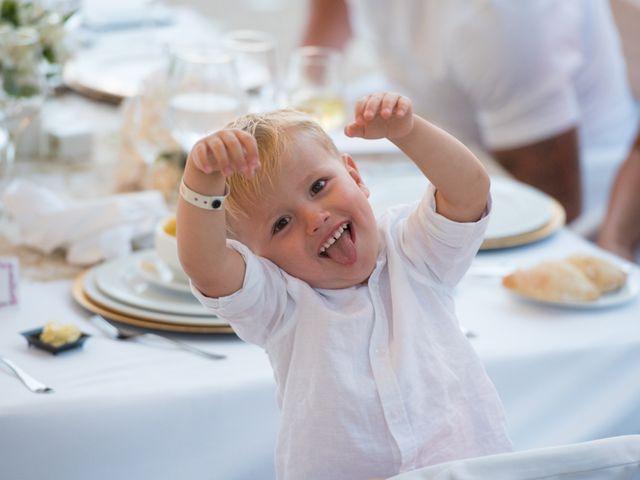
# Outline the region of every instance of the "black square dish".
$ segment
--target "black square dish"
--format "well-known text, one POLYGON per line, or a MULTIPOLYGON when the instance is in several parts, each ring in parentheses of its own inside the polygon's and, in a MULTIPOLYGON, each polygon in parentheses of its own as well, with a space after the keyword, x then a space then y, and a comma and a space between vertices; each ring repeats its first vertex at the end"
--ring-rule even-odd
POLYGON ((29 345, 49 352, 55 355, 61 352, 78 348, 82 346, 85 341, 90 335, 83 333, 80 336, 76 341, 56 347, 41 341, 39 337, 43 330, 42 327, 20 333, 26 338, 29 345))

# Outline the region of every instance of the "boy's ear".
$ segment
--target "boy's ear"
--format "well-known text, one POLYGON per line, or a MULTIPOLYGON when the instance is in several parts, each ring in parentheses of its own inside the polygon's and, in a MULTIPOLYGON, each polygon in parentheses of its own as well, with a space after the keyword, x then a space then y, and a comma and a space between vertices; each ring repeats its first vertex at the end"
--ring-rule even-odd
POLYGON ((363 192, 368 199, 370 193, 368 187, 364 183, 360 174, 356 162, 350 155, 342 153, 341 157, 349 174, 358 186, 363 192))

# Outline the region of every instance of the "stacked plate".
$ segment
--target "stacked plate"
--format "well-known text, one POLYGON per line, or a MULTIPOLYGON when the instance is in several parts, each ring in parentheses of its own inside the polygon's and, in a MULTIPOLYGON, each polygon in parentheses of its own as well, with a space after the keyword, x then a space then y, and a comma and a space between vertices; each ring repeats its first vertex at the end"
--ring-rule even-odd
MULTIPOLYGON (((505 177, 493 177, 491 181, 492 212, 482 245, 480 250, 487 250, 517 246, 531 243, 546 237, 562 227, 565 221, 565 213, 563 208, 556 200, 542 192, 521 182, 505 177)), ((370 199, 375 214, 378 215, 391 206, 403 203, 411 203, 421 198, 429 184, 414 165, 410 165, 405 163, 385 165, 385 169, 366 164, 361 170, 363 177, 371 192, 370 199)))
POLYGON ((75 282, 73 290, 74 298, 82 305, 91 311, 120 322, 153 329, 198 333, 231 333, 229 325, 205 310, 192 294, 187 279, 174 274, 157 256, 154 250, 144 250, 131 255, 106 262, 83 273, 75 282))
POLYGON ((493 204, 493 210, 481 249, 486 250, 510 247, 528 244, 546 237, 564 225, 565 219, 565 213, 563 208, 555 199, 536 189, 523 183, 507 178, 492 178, 491 189, 493 204))
POLYGON ((68 87, 88 97, 111 103, 120 103, 123 99, 132 97, 139 93, 144 80, 154 72, 163 71, 166 67, 165 53, 158 48, 137 46, 127 49, 120 47, 102 47, 83 52, 67 62, 63 72, 63 80, 68 87))

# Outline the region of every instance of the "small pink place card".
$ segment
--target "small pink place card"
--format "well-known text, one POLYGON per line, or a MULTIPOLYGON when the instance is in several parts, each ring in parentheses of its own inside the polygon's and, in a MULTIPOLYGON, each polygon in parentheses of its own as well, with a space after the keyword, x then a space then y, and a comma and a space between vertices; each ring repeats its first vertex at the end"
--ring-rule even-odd
POLYGON ((18 285, 19 263, 17 257, 0 257, 0 308, 18 304, 18 285))

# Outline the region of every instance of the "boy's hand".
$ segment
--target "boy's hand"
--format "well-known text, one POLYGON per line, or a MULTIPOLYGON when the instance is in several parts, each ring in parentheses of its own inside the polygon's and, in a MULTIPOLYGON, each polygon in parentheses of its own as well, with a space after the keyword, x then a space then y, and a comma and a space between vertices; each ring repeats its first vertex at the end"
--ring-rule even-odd
POLYGON ((248 133, 238 129, 223 129, 199 140, 191 150, 187 162, 193 164, 196 169, 206 174, 219 172, 225 177, 229 176, 236 172, 246 177, 252 177, 260 166, 257 144, 254 137, 248 133))
POLYGON ((413 128, 414 121, 411 101, 407 97, 394 93, 380 92, 369 95, 358 100, 355 106, 355 120, 345 127, 345 134, 350 137, 360 137, 368 139, 389 138, 401 138, 407 135, 413 128))

